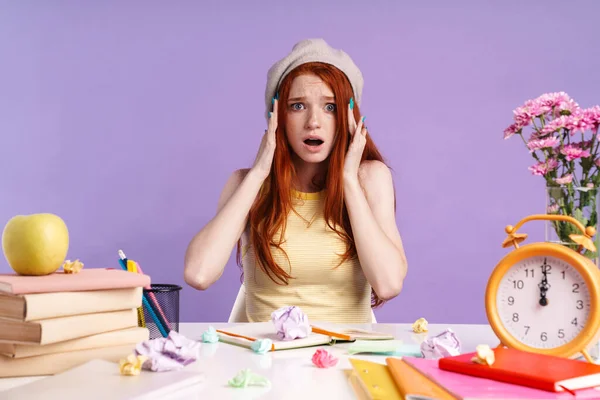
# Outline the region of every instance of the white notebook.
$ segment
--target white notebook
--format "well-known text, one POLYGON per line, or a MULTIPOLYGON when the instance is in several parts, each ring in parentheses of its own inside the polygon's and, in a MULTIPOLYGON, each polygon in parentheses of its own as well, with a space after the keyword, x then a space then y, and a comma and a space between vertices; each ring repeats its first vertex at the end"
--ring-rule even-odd
POLYGON ((291 349, 330 344, 336 341, 345 341, 352 342, 358 340, 389 340, 394 339, 394 335, 374 331, 349 328, 341 324, 319 324, 319 326, 311 326, 311 332, 305 337, 292 340, 281 340, 277 337, 275 325, 271 322, 254 322, 252 323, 242 323, 216 330, 221 341, 232 344, 250 348, 253 342, 259 339, 271 339, 272 343, 271 351, 291 349))
POLYGON ((155 372, 143 370, 136 376, 124 376, 119 373, 119 367, 117 363, 96 359, 64 372, 4 391, 0 391, 0 400, 17 399, 27 399, 96 400, 155 399, 185 387, 204 383, 204 373, 186 369, 175 371, 155 372))

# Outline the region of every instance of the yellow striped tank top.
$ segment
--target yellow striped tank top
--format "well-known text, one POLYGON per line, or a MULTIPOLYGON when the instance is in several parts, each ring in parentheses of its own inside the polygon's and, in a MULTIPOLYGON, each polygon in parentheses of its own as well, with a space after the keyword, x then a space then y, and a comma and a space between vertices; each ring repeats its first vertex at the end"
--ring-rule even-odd
MULTIPOLYGON (((244 242, 249 237, 244 234, 242 264, 244 273, 244 283, 246 291, 246 313, 249 322, 269 321, 274 310, 286 306, 299 306, 311 321, 322 321, 338 323, 371 323, 371 287, 365 277, 357 256, 340 264, 341 256, 346 250, 346 245, 340 236, 328 227, 323 215, 324 192, 308 193, 293 191, 294 209, 289 213, 281 247, 285 250, 288 258, 277 247, 272 249, 274 261, 293 277, 287 286, 274 282, 256 263, 253 247, 244 242)), ((276 239, 281 235, 277 232, 276 239)))

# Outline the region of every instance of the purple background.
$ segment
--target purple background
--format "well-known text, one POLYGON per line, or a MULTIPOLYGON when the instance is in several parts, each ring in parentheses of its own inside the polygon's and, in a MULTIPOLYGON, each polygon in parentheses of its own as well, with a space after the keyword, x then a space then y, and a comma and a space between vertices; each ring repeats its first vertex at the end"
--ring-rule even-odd
MULTIPOLYGON (((300 39, 319 36, 350 54, 365 75, 363 110, 374 138, 393 169, 398 198, 398 222, 410 264, 402 294, 376 312, 379 322, 412 322, 421 316, 433 323, 486 323, 483 298, 488 275, 506 251, 501 248, 505 227, 532 213, 544 212, 545 198, 543 179, 532 176, 526 168, 534 162, 518 137, 503 142, 502 130, 511 123, 512 109, 545 92, 565 91, 584 107, 600 103, 599 2, 529 1, 404 3, 388 1, 374 5, 312 1, 256 6, 246 2, 206 5, 201 2, 41 2, 15 1, 0 5, 0 225, 16 214, 52 212, 64 218, 72 234, 68 258, 80 258, 89 267, 117 267, 117 249, 121 248, 150 274, 154 283, 174 283, 183 285, 181 321, 226 321, 240 284, 240 271, 232 257, 222 278, 206 292, 195 291, 183 282, 183 256, 190 238, 213 216, 219 194, 232 170, 252 164, 264 128, 263 97, 267 69, 300 39)), ((532 240, 543 240, 543 221, 525 226, 532 240)), ((12 271, 2 257, 0 272, 12 271)))

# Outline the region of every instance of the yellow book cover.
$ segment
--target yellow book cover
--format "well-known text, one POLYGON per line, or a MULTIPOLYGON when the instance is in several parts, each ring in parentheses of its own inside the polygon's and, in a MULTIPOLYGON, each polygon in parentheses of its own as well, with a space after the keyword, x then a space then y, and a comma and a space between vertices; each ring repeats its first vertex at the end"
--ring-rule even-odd
POLYGON ((355 385, 359 385, 362 389, 360 392, 363 398, 372 399, 403 400, 404 398, 396 386, 392 376, 388 369, 387 365, 371 361, 351 358, 349 360, 358 379, 353 382, 355 385))

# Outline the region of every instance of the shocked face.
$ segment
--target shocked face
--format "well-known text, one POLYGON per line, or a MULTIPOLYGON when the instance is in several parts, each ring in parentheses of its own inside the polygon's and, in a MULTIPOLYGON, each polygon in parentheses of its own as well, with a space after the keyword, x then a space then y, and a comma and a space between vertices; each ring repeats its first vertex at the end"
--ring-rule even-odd
POLYGON ((320 163, 326 160, 332 150, 336 128, 336 106, 333 91, 318 77, 314 75, 300 75, 293 80, 287 102, 286 125, 287 138, 297 157, 305 163, 320 163))

